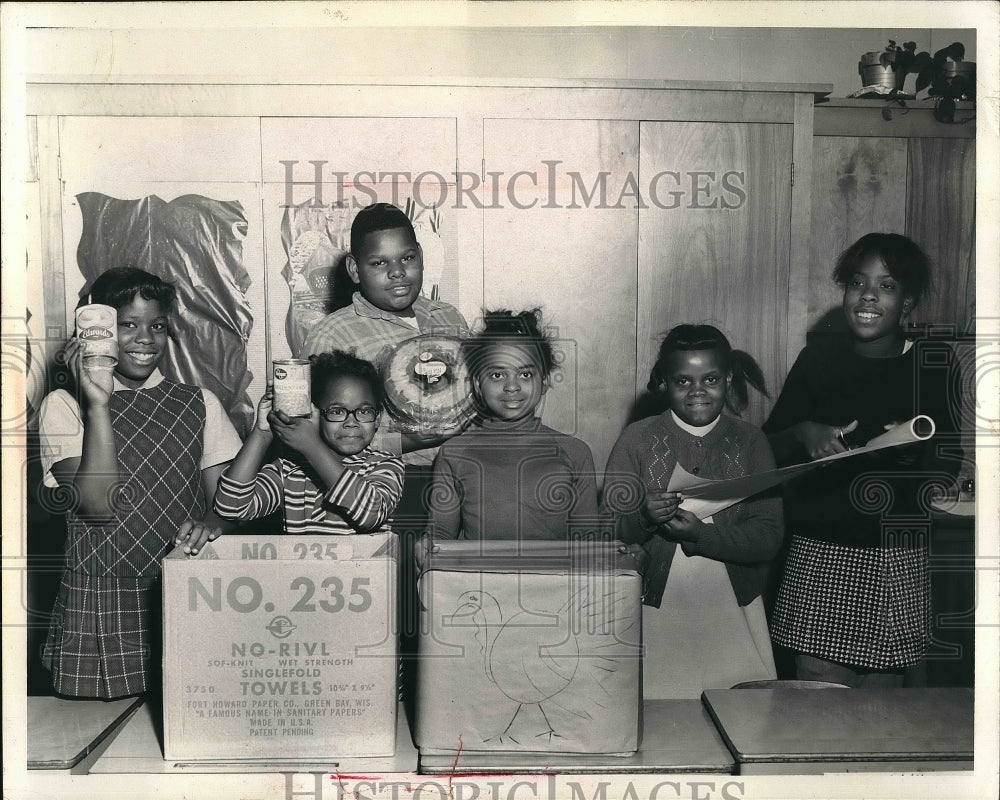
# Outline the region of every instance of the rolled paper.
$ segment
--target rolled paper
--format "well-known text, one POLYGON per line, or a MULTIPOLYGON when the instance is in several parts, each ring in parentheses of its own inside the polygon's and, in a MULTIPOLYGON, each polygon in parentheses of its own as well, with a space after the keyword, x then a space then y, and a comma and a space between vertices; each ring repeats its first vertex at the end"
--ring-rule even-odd
POLYGON ((933 420, 925 415, 919 415, 872 439, 864 446, 813 461, 728 480, 708 480, 691 475, 677 463, 666 490, 683 492, 685 498, 680 507, 703 519, 760 492, 789 480, 811 470, 825 466, 833 462, 851 458, 889 448, 924 441, 934 435, 936 428, 933 420))

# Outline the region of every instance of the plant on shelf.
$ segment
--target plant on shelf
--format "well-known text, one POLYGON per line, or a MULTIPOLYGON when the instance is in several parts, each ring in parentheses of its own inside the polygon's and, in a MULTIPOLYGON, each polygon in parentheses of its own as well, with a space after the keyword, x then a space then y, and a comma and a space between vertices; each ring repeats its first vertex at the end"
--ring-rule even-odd
POLYGON ((961 43, 956 42, 936 52, 930 62, 919 71, 916 82, 917 93, 926 87, 928 95, 936 98, 934 116, 939 121, 949 123, 955 122, 956 100, 975 100, 975 62, 964 62, 965 48, 961 43))
MULTIPOLYGON (((864 54, 858 66, 864 86, 880 87, 884 96, 905 108, 905 103, 901 97, 907 74, 916 73, 914 96, 927 88, 927 96, 936 98, 933 116, 941 122, 955 123, 956 101, 975 99, 975 63, 964 61, 965 49, 962 43, 955 42, 931 55, 925 51, 917 53, 915 42, 906 42, 901 46, 890 39, 887 46, 882 52, 875 51, 864 54)), ((882 113, 887 120, 892 117, 889 106, 882 113)))
POLYGON ((903 92, 906 76, 912 72, 922 70, 932 62, 931 56, 926 52, 916 53, 916 43, 907 41, 901 47, 893 40, 889 40, 887 47, 882 51, 871 51, 862 56, 858 66, 864 86, 877 86, 891 90, 890 95, 903 92))

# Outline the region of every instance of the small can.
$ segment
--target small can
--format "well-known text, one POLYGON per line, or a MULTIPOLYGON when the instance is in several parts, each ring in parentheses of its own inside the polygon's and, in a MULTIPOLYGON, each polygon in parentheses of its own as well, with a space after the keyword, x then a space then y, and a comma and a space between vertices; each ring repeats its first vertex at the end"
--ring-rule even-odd
POLYGON ((114 366, 118 361, 117 318, 117 312, 114 307, 102 304, 88 304, 77 308, 75 317, 77 337, 82 344, 82 357, 84 366, 114 366))
POLYGON ((290 417, 310 417, 312 410, 310 390, 311 361, 301 359, 282 359, 273 361, 273 410, 283 412, 290 417))

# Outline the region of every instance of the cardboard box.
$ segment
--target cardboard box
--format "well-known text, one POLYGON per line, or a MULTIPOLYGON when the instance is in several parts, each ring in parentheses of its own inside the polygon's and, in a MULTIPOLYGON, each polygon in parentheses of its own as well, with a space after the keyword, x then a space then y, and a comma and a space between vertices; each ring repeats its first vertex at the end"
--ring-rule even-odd
POLYGON ((224 536, 203 548, 195 559, 173 552, 163 562, 164 632, 164 758, 188 760, 294 759, 392 755, 395 748, 398 667, 396 583, 398 542, 395 534, 341 536, 224 536))
POLYGON ((638 749, 640 732, 641 682, 641 580, 631 557, 616 543, 447 542, 438 544, 426 560, 419 584, 421 607, 416 739, 422 755, 485 751, 632 754, 638 749))

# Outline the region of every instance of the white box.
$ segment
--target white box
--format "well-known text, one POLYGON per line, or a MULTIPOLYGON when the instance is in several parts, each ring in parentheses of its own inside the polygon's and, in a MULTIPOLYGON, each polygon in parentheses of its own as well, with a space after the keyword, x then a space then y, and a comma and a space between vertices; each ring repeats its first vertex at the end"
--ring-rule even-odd
POLYGON ((395 748, 398 669, 396 584, 398 542, 395 534, 338 536, 225 536, 204 547, 194 559, 175 551, 163 561, 164 650, 164 758, 188 760, 293 759, 392 755, 395 748))
POLYGON ((617 543, 588 544, 537 542, 440 542, 426 561, 419 585, 421 612, 416 740, 422 755, 462 752, 534 752, 632 754, 639 748, 642 649, 641 640, 641 580, 633 560, 617 543))

